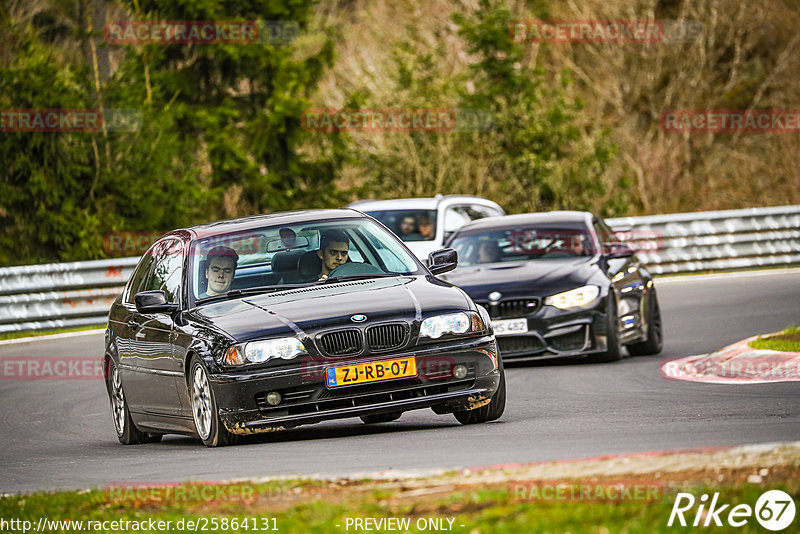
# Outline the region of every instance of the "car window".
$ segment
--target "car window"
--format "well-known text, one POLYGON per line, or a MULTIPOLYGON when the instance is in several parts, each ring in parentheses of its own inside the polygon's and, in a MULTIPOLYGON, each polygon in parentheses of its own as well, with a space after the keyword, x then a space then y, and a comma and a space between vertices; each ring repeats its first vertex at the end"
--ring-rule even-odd
POLYGON ((595 219, 593 224, 598 238, 602 244, 615 243, 621 242, 617 235, 605 222, 598 218, 599 219, 595 219))
POLYGON ((460 205, 448 207, 445 213, 445 220, 444 231, 447 233, 454 232, 466 224, 472 221, 492 216, 503 215, 495 209, 479 205, 460 205))
POLYGON ((486 217, 500 216, 504 216, 506 214, 503 210, 492 207, 480 206, 476 206, 482 210, 486 213, 486 217))
POLYGON ((478 232, 470 232, 456 236, 450 244, 459 254, 459 267, 464 267, 487 263, 540 260, 596 255, 596 247, 588 231, 584 229, 554 227, 522 226, 518 227, 478 232))
POLYGON ((414 241, 429 241, 435 239, 436 231, 437 215, 435 210, 410 209, 408 210, 382 210, 370 211, 364 212, 375 218, 390 229, 402 240, 407 242, 414 241))
POLYGON ((279 288, 283 285, 309 284, 318 282, 320 277, 336 269, 336 276, 362 275, 409 274, 422 271, 420 264, 393 235, 369 218, 324 221, 279 227, 265 227, 244 232, 205 237, 193 243, 190 258, 192 296, 196 299, 226 295, 229 291, 268 286, 279 288), (346 256, 326 264, 319 251, 325 237, 330 241, 332 235, 347 241, 346 256), (283 239, 281 243, 274 242, 283 239))
POLYGON ((176 302, 180 295, 180 287, 182 278, 183 262, 182 245, 179 239, 169 239, 158 242, 152 249, 153 267, 144 287, 148 290, 161 290, 165 292, 168 302, 176 302))
POLYGON ((133 304, 135 294, 141 291, 145 291, 144 286, 154 259, 150 249, 142 257, 139 263, 132 274, 124 296, 124 300, 126 303, 133 304))
POLYGON ((384 268, 389 272, 401 273, 408 272, 415 269, 415 262, 401 246, 393 240, 386 240, 380 239, 378 235, 367 233, 365 238, 371 248, 376 251, 379 256, 384 268))
POLYGON ((503 215, 495 209, 480 205, 464 205, 455 207, 454 209, 458 210, 471 220, 476 220, 492 216, 503 215))

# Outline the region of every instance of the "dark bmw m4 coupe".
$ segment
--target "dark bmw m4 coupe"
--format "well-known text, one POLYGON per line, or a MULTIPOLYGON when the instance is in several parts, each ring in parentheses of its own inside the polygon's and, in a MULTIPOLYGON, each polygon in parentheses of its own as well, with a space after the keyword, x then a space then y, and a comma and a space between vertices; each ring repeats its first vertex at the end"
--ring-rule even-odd
POLYGON ((458 252, 460 261, 457 269, 441 277, 464 289, 474 300, 489 310, 501 354, 505 362, 581 356, 589 356, 596 361, 612 361, 621 358, 623 345, 631 355, 658 354, 662 347, 662 326, 656 290, 651 275, 639 263, 630 248, 619 240, 602 219, 587 212, 564 211, 489 218, 470 223, 452 235, 447 244, 458 252))
POLYGON ((452 413, 463 425, 499 419, 505 407, 505 378, 487 310, 473 302, 464 291, 433 276, 456 268, 458 258, 452 249, 431 253, 426 268, 392 233, 374 219, 352 210, 318 210, 260 216, 203 225, 171 232, 156 241, 140 261, 121 295, 111 307, 105 341, 104 372, 118 439, 125 444, 157 441, 166 433, 197 435, 208 447, 229 444, 241 435, 346 417, 359 417, 366 423, 391 422, 408 410, 430 408, 438 414, 452 413))

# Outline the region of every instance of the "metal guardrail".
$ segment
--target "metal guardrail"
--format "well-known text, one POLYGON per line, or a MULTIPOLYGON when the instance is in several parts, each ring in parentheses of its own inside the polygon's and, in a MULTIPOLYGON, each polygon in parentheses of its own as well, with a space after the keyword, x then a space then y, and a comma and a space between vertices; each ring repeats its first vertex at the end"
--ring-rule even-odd
POLYGON ((700 271, 717 271, 774 266, 800 265, 800 206, 777 207, 622 218, 606 220, 610 226, 633 245, 640 259, 653 274, 673 274, 700 271))
POLYGON ((0 333, 19 330, 35 330, 94 325, 102 325, 106 320, 110 306, 123 287, 138 262, 139 257, 106 260, 0 268, 0 333))
MULTIPOLYGON (((800 206, 778 207, 607 219, 610 226, 637 251, 639 257, 653 274, 687 273, 697 271, 720 271, 755 267, 800 265, 800 206)), ((111 304, 119 293, 138 262, 139 257, 94 261, 0 268, 0 333, 19 330, 34 330, 104 324, 111 304)))

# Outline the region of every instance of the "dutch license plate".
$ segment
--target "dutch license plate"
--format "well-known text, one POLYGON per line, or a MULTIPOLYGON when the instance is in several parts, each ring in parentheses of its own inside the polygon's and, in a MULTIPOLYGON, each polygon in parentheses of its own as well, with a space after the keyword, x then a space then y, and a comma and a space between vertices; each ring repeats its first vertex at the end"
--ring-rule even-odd
POLYGON ((494 333, 496 336, 511 335, 516 335, 529 332, 528 331, 527 319, 523 318, 519 319, 497 320, 491 321, 494 329, 494 333))
POLYGON ((329 388, 355 384, 387 380, 415 376, 417 373, 414 356, 405 358, 357 364, 330 368, 326 369, 326 383, 329 388))

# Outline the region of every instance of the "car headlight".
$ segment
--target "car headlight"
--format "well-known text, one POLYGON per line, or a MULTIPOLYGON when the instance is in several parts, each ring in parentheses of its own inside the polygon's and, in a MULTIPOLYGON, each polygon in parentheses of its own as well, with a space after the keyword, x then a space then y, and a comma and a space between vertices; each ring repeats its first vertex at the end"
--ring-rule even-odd
POLYGON ((302 342, 296 338, 292 337, 281 338, 248 342, 231 346, 225 353, 224 363, 230 365, 239 365, 251 363, 263 363, 275 359, 280 359, 289 360, 301 355, 306 354, 306 350, 302 342))
POLYGON ((483 332, 486 328, 478 313, 470 312, 459 312, 430 317, 423 320, 420 329, 420 337, 425 337, 433 339, 437 339, 446 334, 464 334, 470 332, 483 332))
POLYGON ((560 309, 568 309, 588 307, 596 302, 600 294, 600 287, 592 285, 588 285, 547 297, 544 304, 553 306, 560 309))

